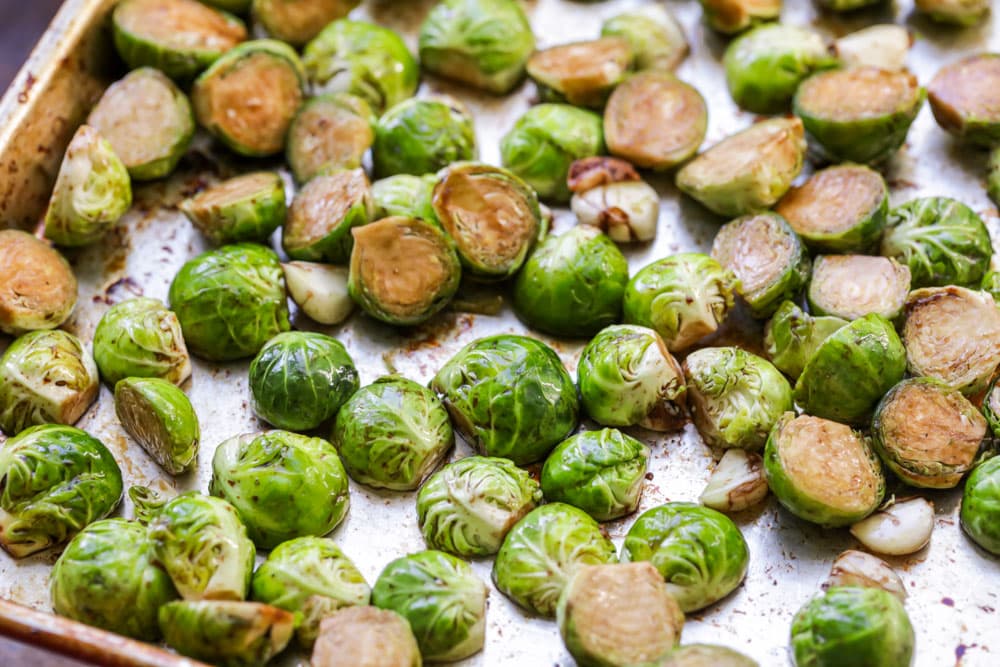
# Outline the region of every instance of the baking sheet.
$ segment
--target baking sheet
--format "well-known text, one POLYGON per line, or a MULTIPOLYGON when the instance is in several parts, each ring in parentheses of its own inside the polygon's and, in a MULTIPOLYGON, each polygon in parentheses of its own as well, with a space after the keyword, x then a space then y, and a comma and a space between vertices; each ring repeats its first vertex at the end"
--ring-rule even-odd
MULTIPOLYGON (((817 591, 837 553, 856 544, 845 530, 827 531, 799 520, 779 508, 772 497, 763 506, 734 517, 750 545, 751 561, 745 584, 726 600, 688 618, 682 641, 722 643, 744 651, 766 667, 788 664, 788 632, 792 614, 817 591)), ((89 343, 98 320, 110 304, 141 294, 165 300, 170 280, 184 262, 208 247, 174 205, 205 182, 264 165, 215 154, 202 136, 173 180, 138 187, 133 209, 104 243, 69 255, 80 282, 80 299, 68 328, 89 343)), ((965 539, 958 526, 958 492, 927 492, 937 507, 937 522, 930 546, 912 557, 888 559, 902 575, 910 595, 906 605, 917 633, 917 667, 1000 666, 1000 563, 965 539)), ((99 400, 77 425, 104 440, 120 463, 127 485, 144 484, 171 494, 190 489, 207 490, 213 447, 232 435, 266 428, 248 409, 247 362, 213 365, 194 360, 194 375, 187 389, 202 424, 202 449, 196 473, 175 480, 164 474, 116 423, 110 391, 102 386, 99 400)), ((506 307, 499 317, 446 312, 418 329, 394 330, 357 314, 343 327, 321 329, 303 317, 293 317, 294 327, 331 332, 349 348, 365 384, 393 370, 424 383, 461 346, 484 335, 527 331, 506 307)), ((983 191, 986 153, 956 145, 935 124, 926 106, 911 129, 908 143, 887 169, 894 204, 925 195, 949 195, 965 201, 983 216, 997 242, 998 215, 983 191)), ((943 30, 912 16, 911 2, 846 17, 821 16, 807 0, 785 1, 784 22, 813 26, 832 37, 875 22, 901 21, 917 35, 909 64, 924 85, 940 66, 971 52, 1000 49, 1000 18, 968 30, 943 30)), ((352 482, 350 514, 331 536, 351 556, 371 584, 389 560, 425 547, 416 524, 415 494, 375 491, 352 482)), ((458 665, 481 666, 516 664, 522 667, 572 665, 552 621, 526 615, 490 585, 486 650, 458 665)), ((736 108, 726 91, 720 60, 726 42, 702 25, 696 0, 672 0, 668 3, 686 29, 693 51, 677 73, 700 90, 709 104, 709 125, 706 146, 751 123, 755 117, 736 108)), ((640 512, 667 501, 696 500, 709 475, 713 458, 690 424, 682 433, 665 436, 640 430, 628 430, 652 446, 650 473, 640 512)), ((626 250, 633 272, 651 261, 682 250, 706 250, 721 221, 676 192, 667 176, 651 178, 663 196, 657 241, 626 250)), ((540 47, 597 36, 601 20, 642 2, 618 0, 593 4, 554 0, 536 0, 527 6, 540 47)), ((498 139, 535 99, 530 83, 506 99, 481 98, 447 82, 425 79, 421 92, 444 92, 463 99, 474 113, 481 159, 499 164, 498 139)), ((0 596, 49 611, 47 578, 58 553, 50 551, 17 562, 0 552, 0 596)), ((415 49, 415 32, 432 1, 384 1, 367 4, 356 12, 402 32, 415 49)), ((532 334, 552 344, 574 375, 581 345, 532 334)), ((748 319, 736 318, 713 342, 723 344, 747 341, 748 319)), ((618 546, 635 516, 605 525, 618 546)), ((575 224, 567 210, 556 210, 556 234, 575 224)), ((490 558, 472 564, 485 581, 490 581, 490 558)), ((468 456, 472 449, 460 441, 453 456, 468 456)), ((131 518, 132 506, 126 497, 118 513, 131 518)), ((304 658, 289 653, 281 661, 292 665, 304 658)))

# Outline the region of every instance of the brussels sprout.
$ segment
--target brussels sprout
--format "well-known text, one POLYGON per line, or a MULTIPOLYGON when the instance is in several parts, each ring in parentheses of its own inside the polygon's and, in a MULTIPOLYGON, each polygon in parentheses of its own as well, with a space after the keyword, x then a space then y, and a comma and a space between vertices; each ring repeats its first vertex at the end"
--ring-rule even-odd
POLYGON ((996 206, 1000 207, 1000 147, 992 150, 989 155, 987 177, 987 194, 996 206))
POLYGON ((294 632, 295 618, 293 614, 269 605, 247 602, 224 600, 203 600, 199 601, 175 601, 161 607, 159 613, 159 625, 167 645, 183 655, 224 667, 255 667, 263 665, 285 648, 290 641, 294 632))
POLYGON ((711 255, 719 264, 733 273, 739 281, 738 292, 750 307, 752 315, 763 319, 774 313, 781 302, 795 297, 808 280, 810 264, 807 252, 796 233, 780 215, 768 212, 743 216, 724 225, 717 234, 712 244, 711 255))
POLYGON ((823 341, 806 363, 796 383, 794 396, 797 404, 808 414, 848 423, 859 423, 867 420, 881 397, 902 378, 906 370, 907 353, 891 323, 879 314, 869 314, 853 321, 834 332, 823 341))
POLYGON ((104 518, 114 510, 120 499, 123 488, 121 472, 113 456, 101 442, 82 430, 69 426, 45 424, 26 429, 5 442, 0 451, 0 546, 15 558, 22 558, 52 546, 61 545, 93 521, 104 518))
POLYGON ((130 69, 150 67, 160 70, 170 77, 180 81, 192 79, 227 51, 246 39, 247 31, 242 21, 227 13, 210 8, 207 4, 223 5, 221 2, 203 3, 192 0, 125 0, 116 6, 112 15, 112 28, 115 47, 130 69))
POLYGON ((429 661, 455 661, 469 656, 481 650, 485 640, 487 587, 464 561, 440 551, 422 551, 392 561, 382 571, 372 590, 372 605, 397 612, 409 622, 423 658, 429 661))
POLYGON ((936 22, 964 27, 969 27, 982 22, 989 13, 992 3, 988 0, 915 0, 915 7, 918 12, 925 14, 936 22))
POLYGON ((354 245, 351 256, 348 289, 351 297, 369 315, 388 324, 411 325, 422 323, 441 310, 453 297, 460 283, 461 265, 451 241, 438 225, 418 219, 401 217, 388 217, 352 230, 354 245))
POLYGON ((15 435, 29 426, 48 423, 73 424, 82 416, 97 397, 99 387, 98 372, 94 360, 78 338, 62 330, 42 330, 28 333, 14 340, 0 358, 0 428, 9 435, 15 435))
POLYGON ((111 144, 113 151, 126 167, 133 181, 159 179, 171 173, 187 150, 194 134, 195 124, 191 105, 184 93, 158 69, 143 67, 129 72, 125 77, 108 87, 85 121, 111 144))
POLYGON ((119 421, 127 433, 168 473, 176 475, 192 470, 197 458, 200 436, 200 428, 197 416, 187 396, 173 384, 158 378, 127 378, 117 382, 114 388, 115 408, 119 421))
MULTIPOLYGON (((853 525, 850 530, 852 535, 866 548, 877 553, 892 555, 908 555, 918 552, 929 543, 935 522, 934 507, 932 503, 922 498, 916 497, 896 502, 853 525)), ((898 587, 902 589, 901 580, 898 587)))
MULTIPOLYGON (((507 278, 519 270, 537 239, 542 235, 543 221, 536 194, 519 178, 507 170, 478 163, 459 163, 446 168, 439 175, 432 193, 433 220, 438 220, 453 241, 463 266, 471 276, 484 280, 498 280, 507 278)), ((419 204, 410 203, 416 209, 419 204)))
POLYGON ((839 587, 830 589, 804 606, 792 620, 791 643, 796 667, 832 667, 845 664, 868 667, 908 667, 912 661, 914 642, 914 632, 902 603, 890 593, 880 589, 853 587, 839 587))
POLYGON ((309 261, 326 261, 339 264, 345 263, 350 257, 353 245, 352 228, 366 224, 372 219, 373 205, 369 181, 363 169, 357 168, 349 171, 336 171, 322 174, 313 178, 296 194, 283 229, 282 238, 283 249, 293 259, 309 261))
MULTIPOLYGON (((376 117, 370 105, 363 99, 348 92, 317 96, 306 101, 297 112, 289 128, 286 144, 286 159, 297 181, 305 183, 324 171, 342 169, 355 169, 361 166, 363 156, 374 142, 376 117)), ((270 2, 296 2, 304 0, 264 0, 270 2)), ((331 0, 338 3, 344 0, 331 0)))
POLYGON ((89 126, 83 124, 74 135, 67 149, 56 180, 45 218, 45 237, 60 246, 83 246, 98 240, 115 225, 131 206, 132 196, 128 172, 108 142, 89 126))
POLYGON ((891 320, 895 319, 902 311, 910 286, 910 270, 906 265, 902 265, 890 258, 861 255, 826 255, 816 257, 807 294, 810 309, 814 314, 838 317, 847 320, 852 320, 874 313, 891 320))
POLYGON ((576 389, 568 373, 553 350, 539 340, 517 335, 500 335, 479 339, 465 346, 438 371, 430 386, 442 399, 462 437, 484 455, 506 457, 521 465, 541 460, 576 428, 578 416, 576 389))
POLYGON ((57 327, 67 319, 73 310, 77 297, 77 281, 67 261, 46 243, 23 231, 11 229, 0 230, 0 331, 15 336, 30 331, 57 327))
POLYGON ((671 12, 664 6, 651 4, 611 17, 603 22, 601 32, 601 37, 621 37, 628 41, 634 58, 634 67, 639 70, 673 70, 684 60, 690 49, 683 28, 671 12))
POLYGON ((882 24, 869 26, 837 38, 833 45, 833 52, 843 67, 873 66, 888 70, 903 70, 906 66, 906 61, 913 39, 907 28, 894 24, 882 24))
POLYGON ((759 667, 757 662, 734 650, 727 647, 707 644, 692 644, 675 648, 658 667, 759 667))
POLYGON ((271 36, 299 48, 303 46, 317 35, 330 22, 343 18, 360 4, 360 0, 252 0, 252 17, 271 36))
POLYGON ((834 317, 812 317, 803 311, 793 302, 785 300, 765 327, 764 343, 766 355, 777 368, 794 380, 800 376, 807 361, 812 358, 822 343, 832 334, 847 324, 846 320, 834 317))
POLYGON ((378 121, 375 128, 375 138, 372 150, 374 171, 379 178, 398 174, 420 175, 441 169, 456 161, 473 160, 477 155, 475 135, 471 117, 461 104, 445 96, 427 99, 408 99, 390 108, 378 121))
POLYGON ((783 216, 810 249, 822 252, 866 252, 879 242, 889 209, 888 187, 879 172, 860 165, 846 164, 829 167, 813 174, 803 185, 791 188, 774 209, 783 216))
POLYGON ((433 174, 418 176, 407 174, 398 174, 374 182, 371 187, 374 206, 373 220, 396 216, 421 219, 436 224, 438 220, 432 204, 432 198, 434 187, 438 180, 437 176, 433 174))
POLYGON ((764 457, 765 471, 770 489, 785 508, 802 519, 826 526, 846 526, 861 520, 876 510, 881 503, 885 492, 885 480, 880 463, 865 437, 848 426, 824 419, 805 415, 797 417, 789 411, 776 424, 767 441, 764 457))
POLYGON ((1000 380, 997 376, 991 381, 982 402, 981 410, 994 436, 1000 437, 1000 380))
POLYGON ((966 142, 989 148, 1000 143, 1000 108, 996 100, 996 92, 1000 83, 1000 54, 977 54, 947 65, 941 68, 928 86, 928 98, 934 116, 940 126, 945 130, 966 142))
POLYGON ((705 442, 713 447, 758 450, 763 448, 769 433, 782 414, 793 407, 792 390, 788 382, 774 366, 762 358, 735 347, 702 348, 688 355, 683 364, 688 393, 695 425, 705 442))
POLYGON ((820 6, 830 11, 837 12, 852 12, 859 9, 870 7, 880 4, 883 0, 818 0, 820 6))
POLYGON ((599 184, 594 187, 575 191, 570 202, 571 209, 579 224, 597 227, 618 244, 635 241, 644 242, 653 240, 656 235, 660 206, 659 194, 648 184, 637 179, 599 184))
POLYGON ((782 6, 782 0, 700 0, 705 20, 713 30, 729 35, 741 32, 759 23, 779 19, 782 6))
POLYGON ((285 280, 290 297, 306 315, 320 324, 333 325, 340 324, 351 314, 354 304, 348 292, 348 269, 324 264, 294 261, 282 264, 285 280))
POLYGON ((907 595, 903 582, 899 575, 884 561, 867 553, 853 550, 848 550, 839 555, 834 562, 828 580, 822 585, 823 591, 830 588, 843 586, 881 589, 890 593, 904 603, 907 595))
POLYGON ((632 63, 633 57, 629 41, 619 37, 603 37, 599 39, 558 45, 534 52, 526 63, 527 73, 536 84, 542 99, 551 102, 563 102, 577 106, 602 108, 611 92, 625 77, 632 63))
POLYGON ((202 254, 186 262, 173 279, 169 292, 169 301, 180 322, 185 340, 194 354, 213 361, 226 361, 252 356, 273 336, 289 329, 288 310, 280 263, 275 253, 264 246, 244 243, 225 246, 202 254))
POLYGON ((519 521, 508 533, 496 557, 493 567, 493 580, 499 590, 518 605, 543 616, 552 617, 556 615, 559 598, 579 567, 586 565, 596 565, 617 562, 614 545, 601 531, 598 523, 583 511, 562 503, 550 503, 535 509, 519 521))
POLYGON ((995 302, 1000 296, 1000 271, 989 270, 983 277, 979 288, 993 297, 995 302))
POLYGON ((560 633, 567 648, 578 666, 660 664, 660 659, 672 651, 679 641, 685 617, 656 568, 646 562, 581 566, 570 580, 559 600, 557 616, 560 633))
POLYGON ((130 637, 147 641, 156 641, 160 635, 157 619, 158 609, 178 596, 167 574, 152 561, 152 545, 142 524, 121 519, 107 519, 90 524, 73 538, 56 562, 51 574, 50 585, 52 604, 56 613, 84 623, 130 637))
POLYGON ((727 85, 733 99, 741 108, 761 114, 777 113, 787 109, 799 84, 812 73, 835 66, 838 62, 830 53, 822 36, 814 30, 797 26, 778 24, 768 24, 756 28, 732 41, 726 50, 723 60, 727 85))
POLYGON ((739 286, 738 280, 715 260, 701 253, 679 253, 649 264, 633 276, 626 288, 623 304, 625 322, 650 327, 661 335, 670 351, 684 350, 705 336, 714 332, 723 321, 734 304, 734 292, 739 286))
POLYGON ((802 169, 806 151, 806 145, 802 123, 794 118, 776 118, 757 123, 740 132, 722 140, 683 167, 675 176, 678 188, 714 212, 726 216, 739 216, 771 207, 785 194, 802 169))
POLYGON ((768 486, 763 470, 763 460, 758 454, 740 449, 727 449, 710 476, 708 483, 699 498, 699 502, 708 507, 725 513, 740 512, 753 506, 767 498, 768 486))
POLYGON ((712 509, 692 503, 672 502, 654 508, 643 513, 631 527, 625 538, 621 556, 623 562, 651 561, 666 581, 667 589, 684 612, 697 611, 726 597, 742 583, 748 566, 749 554, 747 545, 738 527, 726 516, 712 509))
POLYGON ((211 241, 218 244, 252 241, 264 243, 278 227, 285 222, 287 212, 284 183, 280 175, 275 172, 254 172, 218 183, 181 202, 178 207, 200 232, 211 241))
POLYGON ((296 52, 285 43, 273 40, 254 40, 242 44, 226 52, 197 78, 192 89, 192 103, 198 123, 237 154, 254 157, 270 156, 284 150, 287 132, 304 96, 305 72, 296 52), (260 98, 265 89, 267 102, 260 98))
POLYGON ((903 329, 907 368, 912 375, 933 377, 969 396, 974 396, 986 388, 1000 361, 1000 312, 991 296, 984 292, 950 286, 938 288, 925 288, 911 292, 905 306, 905 323, 903 329))
POLYGON ((603 153, 605 148, 601 117, 593 112, 562 104, 541 104, 532 107, 516 121, 512 128, 501 140, 502 165, 521 178, 537 192, 539 197, 560 203, 569 200, 570 194, 566 181, 570 165, 575 160, 603 153))
POLYGON ((993 554, 1000 555, 1000 457, 994 457, 978 465, 970 475, 965 484, 960 515, 962 528, 977 545, 993 554))
POLYGON ((809 138, 810 147, 820 159, 833 161, 848 161, 874 164, 886 161, 903 145, 910 126, 922 106, 925 95, 915 76, 907 71, 891 71, 869 66, 823 72, 810 77, 800 85, 795 95, 793 106, 794 113, 801 119, 809 138))
POLYGON ((127 300, 114 305, 103 315, 96 328, 93 341, 94 357, 102 378, 111 386, 126 377, 146 377, 161 378, 180 386, 191 374, 190 360, 177 316, 157 299, 142 297, 127 300))
POLYGON ((498 552, 505 535, 513 525, 542 501, 542 493, 538 483, 525 471, 517 467, 508 459, 477 456, 472 456, 450 463, 432 475, 420 488, 417 498, 418 523, 428 546, 462 557, 488 556, 498 552))
POLYGON ((367 606, 345 608, 322 620, 319 635, 310 660, 312 667, 422 667, 422 661, 419 649, 408 621, 395 612, 367 606), (379 647, 373 652, 372 647, 379 647))

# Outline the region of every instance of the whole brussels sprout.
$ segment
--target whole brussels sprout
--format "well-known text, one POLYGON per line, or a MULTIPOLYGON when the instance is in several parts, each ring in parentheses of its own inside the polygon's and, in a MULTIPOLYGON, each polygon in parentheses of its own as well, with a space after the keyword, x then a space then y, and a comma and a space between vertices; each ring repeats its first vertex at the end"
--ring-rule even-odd
POLYGON ((431 223, 439 223, 432 204, 432 196, 434 187, 437 182, 437 176, 433 174, 418 176, 407 174, 399 174, 372 182, 372 195, 374 207, 373 221, 388 217, 397 217, 416 218, 431 223))
POLYGON ((499 549, 505 535, 513 525, 542 501, 542 493, 538 483, 526 471, 519 468, 510 460, 502 458, 470 456, 446 465, 427 479, 418 492, 417 503, 418 522, 426 542, 432 548, 468 558, 495 554, 499 549))
POLYGON ((1000 54, 977 54, 942 67, 928 86, 928 98, 933 113, 939 125, 945 130, 966 142, 990 148, 1000 142, 1000 109, 996 108, 994 97, 1000 81, 1000 54))
POLYGON ((519 521, 508 533, 493 563, 493 581, 501 592, 520 606, 543 616, 552 617, 556 615, 559 598, 580 566, 617 562, 614 544, 603 535, 597 522, 580 509, 561 503, 550 503, 535 509, 519 521))
POLYGON ((194 354, 213 361, 226 361, 252 356, 273 336, 290 328, 287 302, 280 264, 276 254, 268 248, 254 244, 234 244, 204 253, 186 262, 175 276, 169 289, 169 301, 181 324, 185 340, 194 354))
POLYGON ((757 662, 734 650, 727 647, 707 644, 692 644, 675 648, 658 667, 760 667, 757 662))
POLYGON ((65 258, 48 244, 21 230, 5 229, 0 231, 0 332, 16 336, 30 331, 57 327, 67 319, 73 310, 77 297, 77 282, 72 270, 65 258))
POLYGON ((673 70, 684 60, 689 51, 689 44, 682 27, 672 13, 663 6, 650 4, 609 18, 602 23, 601 35, 605 37, 621 37, 628 41, 634 56, 634 65, 637 70, 673 70))
POLYGON ((518 335, 500 335, 480 339, 465 346, 438 371, 430 386, 441 398, 462 437, 485 455, 506 457, 520 465, 539 461, 576 428, 578 416, 578 401, 572 379, 553 350, 538 340, 518 335))
POLYGON ((181 202, 178 207, 201 233, 216 244, 243 242, 265 242, 279 226, 285 222, 287 212, 284 183, 278 172, 261 171, 246 174, 220 182, 181 202))
POLYGON ((421 66, 429 72, 499 95, 509 93, 523 78, 525 65, 535 46, 535 40, 527 16, 519 3, 513 0, 443 0, 432 8, 420 28, 419 41, 419 54, 421 66))
POLYGON ((807 603, 793 618, 791 630, 791 645, 796 667, 832 667, 845 664, 868 667, 908 667, 912 661, 914 645, 914 632, 902 603, 890 593, 880 589, 856 587, 834 587, 807 603))
POLYGON ((734 305, 734 292, 739 286, 739 282, 731 272, 723 268, 715 259, 700 253, 679 253, 649 264, 633 276, 627 285, 623 302, 624 319, 626 323, 642 325, 653 329, 662 337, 671 352, 684 350, 702 338, 716 331, 734 305))
POLYGON ((282 247, 292 259, 308 261, 322 261, 341 264, 348 262, 353 246, 352 228, 366 224, 372 219, 373 207, 370 184, 363 169, 357 169, 325 172, 311 179, 296 195, 283 228, 282 247))
POLYGON ((198 418, 187 396, 177 386, 158 378, 126 378, 117 382, 114 388, 115 410, 122 427, 168 473, 176 475, 186 472, 194 467, 199 449, 200 429, 198 418))
MULTIPOLYGON (((376 117, 369 103, 360 97, 349 93, 336 93, 313 97, 306 101, 297 112, 289 128, 286 149, 286 159, 298 183, 304 183, 325 171, 341 169, 355 169, 361 166, 362 159, 374 141, 374 129, 376 117)), ((281 2, 285 0, 264 0, 281 2)))
POLYGON ((847 324, 847 321, 836 317, 813 317, 806 313, 791 301, 784 301, 765 326, 764 339, 765 353, 774 366, 794 380, 798 378, 806 364, 815 354, 820 345, 832 334, 847 324))
POLYGON ((782 0, 700 0, 706 22, 715 30, 724 34, 735 34, 743 31, 758 23, 779 19, 782 6, 782 0))
POLYGON ((58 614, 106 630, 145 641, 156 641, 160 636, 157 618, 159 607, 179 597, 168 575, 153 562, 152 545, 143 526, 139 523, 116 518, 98 521, 86 527, 72 539, 57 561, 51 573, 50 586, 53 609, 58 614))
POLYGON ((395 612, 369 606, 346 607, 322 620, 318 637, 311 658, 311 665, 319 667, 422 667, 421 654, 408 621, 395 612), (376 652, 371 647, 379 647, 376 652))
POLYGON ((629 42, 621 37, 603 37, 598 39, 562 44, 535 51, 528 60, 526 67, 528 75, 535 83, 541 98, 546 101, 600 109, 606 102, 611 92, 626 76, 632 64, 633 56, 629 42))
POLYGON ((451 555, 437 551, 422 551, 392 561, 382 571, 372 590, 373 606, 397 612, 408 621, 424 659, 431 661, 455 661, 469 656, 481 650, 485 641, 487 588, 467 563, 451 555))
POLYGON ((729 518, 717 511, 693 503, 671 502, 644 512, 631 527, 625 539, 621 556, 623 562, 651 561, 666 581, 667 588, 684 612, 696 611, 725 598, 741 584, 747 571, 749 556, 748 547, 738 527, 729 518))
POLYGON ((301 431, 313 429, 337 413, 339 409, 359 387, 359 377, 353 361, 343 344, 339 341, 323 334, 308 332, 284 332, 269 340, 250 364, 249 381, 252 408, 259 417, 279 428, 301 431))
POLYGON ((161 378, 179 386, 191 376, 191 365, 178 317, 157 299, 142 297, 127 300, 114 305, 103 315, 96 328, 93 341, 94 357, 102 379, 110 385, 128 377, 161 378))
POLYGON ((252 17, 268 34, 296 47, 301 47, 314 38, 326 25, 335 20, 343 18, 360 4, 360 0, 252 0, 252 17))
POLYGON ((431 390, 401 376, 386 376, 356 391, 338 411, 331 438, 352 478, 369 486, 399 490, 415 490, 427 475, 441 462, 454 443, 453 431, 445 408, 431 390))
POLYGON ((964 489, 960 515, 961 525, 968 536, 978 545, 992 554, 1000 555, 1000 457, 994 457, 979 464, 967 479, 964 489))
POLYGON ((26 429, 8 440, 0 448, 0 546, 15 558, 22 558, 52 546, 61 545, 93 521, 106 517, 118 505, 123 489, 121 472, 113 456, 100 441, 82 430, 70 426, 43 424, 26 429))
POLYGON ((815 258, 807 295, 811 312, 817 315, 838 317, 847 320, 852 320, 874 313, 890 320, 896 319, 901 313, 910 288, 910 269, 890 258, 861 255, 822 255, 815 258))
POLYGON ((992 3, 987 0, 915 0, 915 6, 918 12, 925 14, 935 22, 963 27, 972 26, 982 22, 989 13, 992 3))
POLYGON ((287 646, 294 632, 295 618, 293 614, 269 605, 231 600, 208 600, 190 601, 174 601, 161 607, 159 613, 159 625, 167 645, 183 655, 224 667, 257 667, 265 664, 287 646))
POLYGON ((441 169, 456 161, 473 160, 477 155, 476 140, 471 116, 459 103, 445 96, 426 99, 408 99, 388 109, 377 122, 372 150, 374 172, 380 178, 398 174, 420 175, 441 169))

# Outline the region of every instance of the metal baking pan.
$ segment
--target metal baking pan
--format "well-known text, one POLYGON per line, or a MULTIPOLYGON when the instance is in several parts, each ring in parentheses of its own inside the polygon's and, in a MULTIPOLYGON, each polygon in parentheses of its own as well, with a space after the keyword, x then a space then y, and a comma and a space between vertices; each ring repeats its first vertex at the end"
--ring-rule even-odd
MULTIPOLYGON (((65 145, 105 85, 122 73, 106 31, 106 15, 114 0, 68 0, 0 105, 0 226, 33 227, 40 218, 65 145)), ((736 518, 751 548, 751 565, 745 584, 726 600, 688 618, 682 640, 728 644, 770 667, 788 664, 788 632, 792 614, 819 589, 836 554, 854 544, 847 531, 827 531, 793 518, 773 501, 736 518)), ((198 185, 248 165, 212 152, 208 141, 199 141, 172 180, 138 187, 133 209, 106 241, 69 256, 81 284, 78 306, 67 327, 87 342, 108 305, 140 294, 165 299, 170 280, 185 260, 206 249, 203 240, 175 208, 177 200, 198 185)), ((917 632, 917 667, 995 667, 1000 661, 1000 565, 962 536, 957 519, 959 495, 955 492, 929 492, 938 512, 931 545, 912 557, 891 559, 910 591, 907 607, 917 632)), ((246 362, 216 365, 196 361, 188 392, 201 420, 204 445, 196 473, 176 479, 166 476, 118 426, 108 388, 78 425, 102 439, 120 462, 127 485, 146 484, 167 493, 207 488, 212 448, 228 436, 264 428, 247 406, 246 362)), ((419 329, 393 330, 357 314, 344 326, 329 330, 349 347, 365 384, 392 370, 424 383, 456 349, 480 336, 526 330, 506 307, 498 317, 447 311, 419 329)), ((936 125, 925 107, 911 130, 908 143, 886 170, 894 204, 922 195, 949 195, 965 201, 983 216, 996 240, 1000 219, 984 193, 985 154, 955 145, 936 125)), ((784 22, 811 25, 832 37, 875 22, 904 22, 917 36, 909 63, 924 84, 941 65, 975 51, 1000 51, 1000 17, 969 30, 944 30, 914 18, 909 0, 881 10, 844 17, 821 15, 808 0, 786 0, 784 22)), ((390 559, 425 548, 416 524, 414 494, 375 491, 352 483, 350 515, 332 536, 355 561, 371 584, 390 559)), ((494 589, 489 598, 486 650, 460 664, 541 667, 572 664, 551 621, 527 616, 494 589)), ((710 105, 707 145, 753 122, 753 116, 737 110, 726 90, 720 60, 726 42, 702 25, 697 0, 671 0, 670 4, 687 30, 693 51, 677 73, 700 90, 710 105)), ((652 445, 651 475, 640 510, 671 500, 696 500, 711 470, 712 456, 690 424, 682 433, 664 436, 642 431, 632 433, 652 445)), ((667 176, 652 179, 664 196, 657 241, 626 251, 633 270, 669 253, 707 248, 720 222, 691 201, 680 197, 667 176)), ((583 4, 560 0, 533 0, 528 7, 540 47, 595 36, 603 19, 640 2, 623 0, 583 4)), ((530 83, 508 98, 478 98, 460 87, 425 79, 423 91, 447 92, 466 101, 474 113, 482 160, 499 163, 499 137, 534 100, 530 83)), ((48 613, 48 575, 57 554, 51 551, 18 561, 0 552, 0 597, 48 613)), ((374 0, 355 12, 402 32, 413 47, 419 21, 432 3, 374 0)), ((48 637, 22 629, 17 636, 51 645, 80 633, 78 625, 53 623, 48 637)), ((110 644, 98 652, 80 655, 109 664, 129 664, 129 648, 110 644)), ((750 340, 747 320, 738 318, 715 338, 730 343, 750 340)), ((573 373, 581 345, 543 338, 553 345, 573 373)), ((607 524, 608 534, 619 544, 633 518, 607 524)), ((556 210, 557 233, 574 224, 567 210, 556 210)), ((484 580, 489 581, 491 560, 472 563, 484 580)), ((304 317, 295 316, 294 327, 317 328, 304 317)), ((467 456, 472 450, 460 441, 453 456, 467 456)), ((10 623, 0 623, 0 634, 17 634, 10 623)), ((126 498, 118 512, 131 517, 132 507, 126 498)), ((291 654, 282 659, 293 663, 304 658, 291 654)))

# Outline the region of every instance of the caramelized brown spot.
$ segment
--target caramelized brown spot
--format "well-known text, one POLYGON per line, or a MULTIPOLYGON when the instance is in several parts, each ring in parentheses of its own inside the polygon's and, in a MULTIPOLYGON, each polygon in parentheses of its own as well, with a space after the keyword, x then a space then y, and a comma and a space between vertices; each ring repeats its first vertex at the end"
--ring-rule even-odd
POLYGON ((570 166, 567 177, 567 183, 570 190, 575 193, 583 192, 605 184, 640 180, 639 174, 631 164, 624 160, 612 157, 592 156, 574 161, 570 166))
POLYGON ((905 71, 892 71, 871 67, 859 67, 850 69, 829 71, 809 78, 802 85, 797 94, 797 104, 809 115, 828 120, 847 122, 879 117, 911 108, 919 94, 919 86, 915 76, 905 71))
POLYGON ((247 38, 246 31, 242 24, 195 0, 129 0, 118 7, 114 15, 116 23, 127 32, 135 36, 176 49, 224 52, 247 38))
POLYGON ((804 235, 835 234, 845 231, 856 225, 875 210, 886 196, 885 187, 879 175, 870 169, 853 165, 841 165, 818 171, 801 186, 792 188, 777 205, 776 211, 784 217, 796 232, 804 235))

